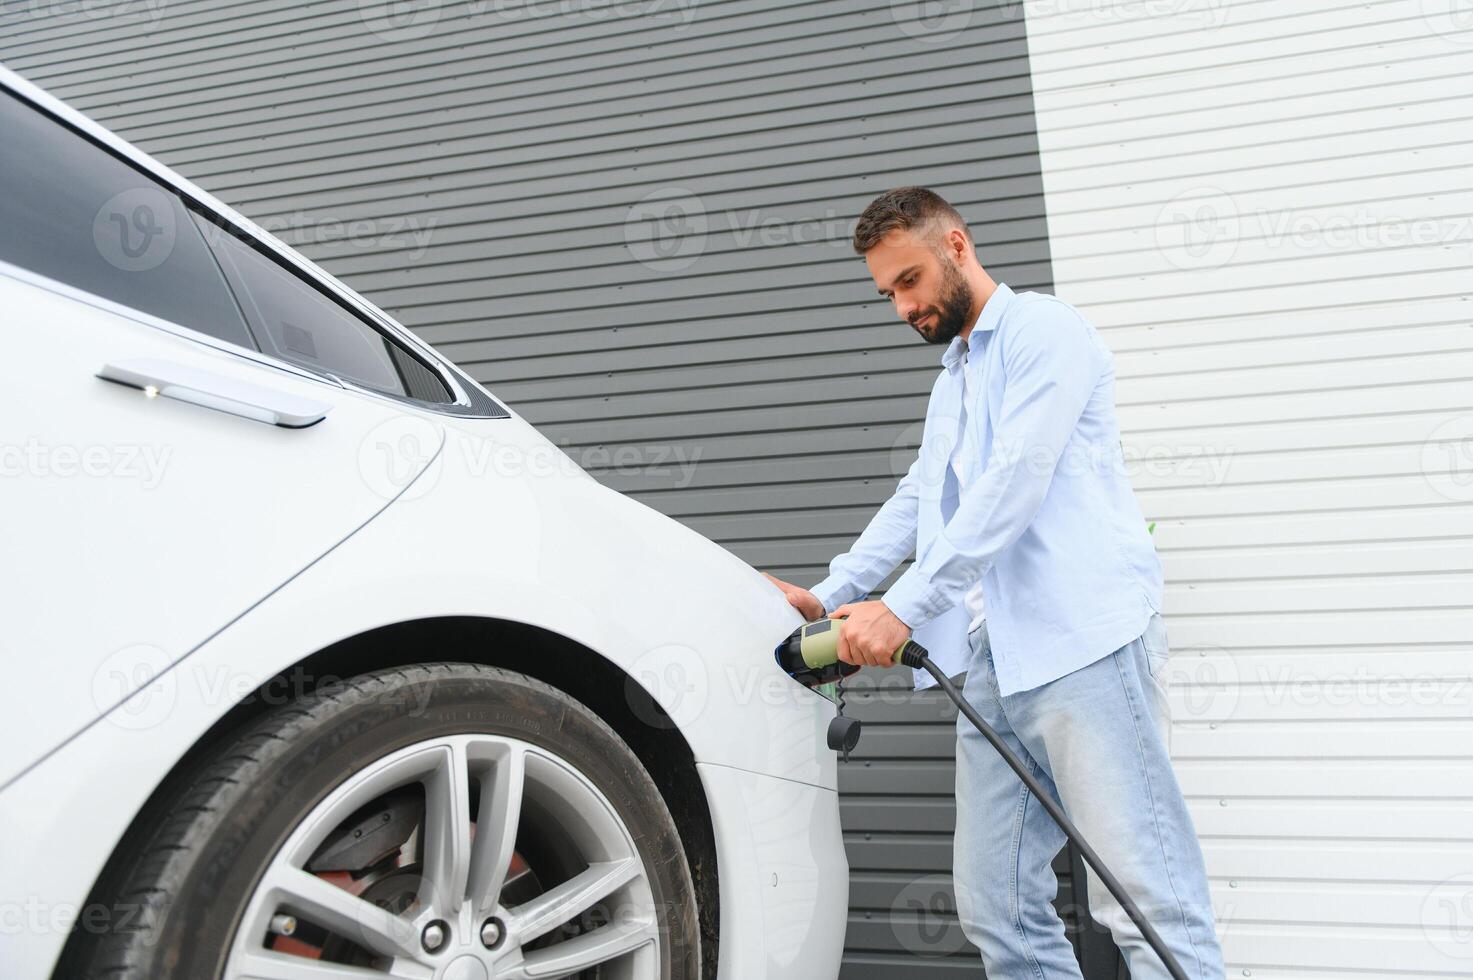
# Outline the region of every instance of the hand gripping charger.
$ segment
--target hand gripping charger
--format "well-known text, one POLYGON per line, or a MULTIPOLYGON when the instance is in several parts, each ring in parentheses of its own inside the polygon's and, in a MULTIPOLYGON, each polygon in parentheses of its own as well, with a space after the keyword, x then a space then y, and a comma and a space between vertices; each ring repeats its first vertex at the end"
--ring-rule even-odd
MULTIPOLYGON (((835 682, 858 671, 860 667, 839 661, 838 652, 841 619, 822 619, 806 624, 795 631, 776 649, 777 664, 793 678, 809 688, 835 682)), ((908 649, 925 656, 925 648, 908 639, 893 655, 894 661, 899 664, 908 649)))

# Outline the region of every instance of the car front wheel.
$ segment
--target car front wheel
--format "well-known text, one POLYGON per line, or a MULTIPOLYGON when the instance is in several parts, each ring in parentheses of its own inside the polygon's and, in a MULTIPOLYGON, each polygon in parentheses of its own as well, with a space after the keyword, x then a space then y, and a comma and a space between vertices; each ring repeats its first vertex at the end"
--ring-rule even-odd
POLYGON ((547 685, 517 673, 475 664, 441 663, 379 671, 330 685, 259 718, 203 765, 156 818, 157 827, 121 868, 110 900, 117 926, 91 939, 76 959, 87 977, 255 980, 475 980, 577 977, 601 980, 698 980, 701 960, 693 886, 677 829, 656 787, 629 747, 585 706, 547 685))

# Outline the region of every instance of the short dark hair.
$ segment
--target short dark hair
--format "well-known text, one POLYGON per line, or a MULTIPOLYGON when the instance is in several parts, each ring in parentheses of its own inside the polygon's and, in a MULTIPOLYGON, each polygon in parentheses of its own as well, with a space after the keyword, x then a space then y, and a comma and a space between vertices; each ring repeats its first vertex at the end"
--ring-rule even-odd
POLYGON ((863 255, 872 249, 890 230, 934 227, 938 225, 955 225, 972 241, 969 229, 959 212, 940 196, 927 188, 916 186, 904 186, 889 190, 874 199, 859 217, 853 236, 853 246, 856 254, 863 255))

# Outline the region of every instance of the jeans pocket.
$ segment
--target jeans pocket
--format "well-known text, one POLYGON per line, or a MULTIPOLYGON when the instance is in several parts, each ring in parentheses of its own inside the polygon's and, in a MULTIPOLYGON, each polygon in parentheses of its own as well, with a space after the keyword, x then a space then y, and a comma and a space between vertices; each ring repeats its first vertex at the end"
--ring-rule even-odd
MULTIPOLYGON (((967 685, 970 690, 980 693, 984 690, 994 698, 999 697, 999 689, 991 654, 987 626, 985 620, 976 629, 969 632, 967 636, 969 651, 967 685)), ((969 693, 967 698, 971 700, 973 696, 969 693)))
POLYGON ((1145 652, 1151 687, 1149 701, 1153 718, 1168 756, 1171 752, 1172 734, 1172 715, 1170 690, 1171 674, 1169 667, 1169 646, 1164 617, 1159 613, 1154 612, 1142 637, 1142 646, 1145 652))
POLYGON ((1148 669, 1153 680, 1164 688, 1168 680, 1167 671, 1169 660, 1169 646, 1164 617, 1159 613, 1154 612, 1141 639, 1146 656, 1148 669))

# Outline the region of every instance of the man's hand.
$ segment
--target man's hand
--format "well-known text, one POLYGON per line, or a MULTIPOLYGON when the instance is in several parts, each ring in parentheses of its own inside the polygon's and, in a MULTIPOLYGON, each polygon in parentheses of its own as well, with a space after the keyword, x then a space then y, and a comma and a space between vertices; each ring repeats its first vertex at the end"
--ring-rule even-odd
POLYGON ((790 604, 794 606, 807 621, 817 620, 825 616, 824 607, 815 595, 808 590, 784 581, 764 572, 764 576, 782 591, 790 604))
POLYGON ((837 647, 838 658, 843 662, 858 666, 894 667, 893 654, 910 636, 911 630, 880 599, 846 604, 833 611, 832 617, 848 616, 842 625, 837 647))

